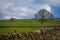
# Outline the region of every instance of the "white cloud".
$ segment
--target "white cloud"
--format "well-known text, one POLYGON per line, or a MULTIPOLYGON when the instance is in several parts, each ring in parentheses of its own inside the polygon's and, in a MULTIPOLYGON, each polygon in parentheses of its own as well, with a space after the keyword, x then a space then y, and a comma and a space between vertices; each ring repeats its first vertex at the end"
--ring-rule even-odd
POLYGON ((5 16, 4 19, 11 19, 11 16, 5 16))
POLYGON ((22 18, 18 17, 15 16, 11 18, 21 19, 22 18))
POLYGON ((0 2, 0 10, 4 10, 9 9, 7 8, 13 5, 13 3, 11 3, 7 2, 3 0, 1 1, 0 2))
POLYGON ((11 16, 5 16, 4 19, 9 19, 13 18, 20 19, 25 19, 21 17, 11 16))
POLYGON ((56 6, 60 6, 60 0, 48 0, 44 1, 51 5, 54 6, 52 5, 56 6))
POLYGON ((49 0, 49 1, 54 3, 57 4, 58 4, 60 0, 49 0))
POLYGON ((41 9, 45 9, 50 12, 51 12, 51 6, 47 4, 45 4, 41 6, 41 9))
POLYGON ((12 7, 9 9, 15 12, 26 12, 30 9, 27 7, 19 6, 21 7, 12 7))
POLYGON ((30 9, 27 7, 20 7, 20 9, 22 12, 26 12, 30 9))
POLYGON ((28 17, 29 18, 30 16, 34 16, 35 13, 37 13, 40 9, 46 9, 47 11, 51 12, 52 9, 51 9, 51 6, 50 5, 54 6, 53 5, 60 5, 59 3, 60 3, 60 0, 43 0, 41 2, 38 2, 38 0, 0 0, 0 11, 1 11, 7 15, 9 15, 9 16, 6 16, 4 17, 6 19, 10 18, 12 16, 17 18, 22 18, 23 19, 24 16, 25 18, 28 17), (19 17, 17 17, 18 15, 19 17), (37 1, 37 2, 36 1, 37 1))
POLYGON ((28 13, 29 9, 30 8, 21 6, 19 7, 11 7, 10 10, 14 12, 13 13, 18 15, 19 16, 27 16, 28 15, 27 11, 28 13))

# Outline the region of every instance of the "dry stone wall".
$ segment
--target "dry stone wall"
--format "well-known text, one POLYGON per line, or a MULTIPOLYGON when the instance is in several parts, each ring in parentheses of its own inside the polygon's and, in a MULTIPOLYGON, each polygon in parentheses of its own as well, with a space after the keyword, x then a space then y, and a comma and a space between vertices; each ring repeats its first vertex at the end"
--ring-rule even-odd
POLYGON ((0 40, 60 40, 60 27, 46 27, 45 29, 41 30, 37 30, 33 32, 28 32, 22 33, 16 32, 12 34, 13 33, 4 34, 0 34, 0 40))

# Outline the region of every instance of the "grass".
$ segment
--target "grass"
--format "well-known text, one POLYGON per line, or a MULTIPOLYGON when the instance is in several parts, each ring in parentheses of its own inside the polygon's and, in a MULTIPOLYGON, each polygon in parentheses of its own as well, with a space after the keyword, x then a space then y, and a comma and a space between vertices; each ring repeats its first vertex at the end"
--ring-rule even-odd
POLYGON ((17 32, 23 33, 24 32, 31 32, 39 29, 42 30, 44 28, 0 28, 0 34, 9 33, 14 33, 15 29, 17 32))
POLYGON ((8 20, 0 20, 0 33, 2 34, 5 33, 14 33, 15 29, 17 32, 21 32, 21 33, 25 32, 29 32, 34 31, 40 29, 41 30, 45 27, 40 27, 43 26, 48 26, 46 27, 51 26, 60 26, 60 21, 48 21, 47 23, 45 20, 43 24, 42 25, 40 20, 39 22, 36 20, 18 20, 15 22, 11 22, 8 20), (4 27, 5 28, 1 28, 3 25, 4 27), (6 29, 6 27, 7 27, 7 28, 6 29))
POLYGON ((37 20, 17 20, 17 22, 11 22, 8 20, 0 20, 0 26, 6 26, 4 27, 8 26, 12 26, 15 27, 16 26, 23 27, 21 26, 25 27, 29 27, 27 26, 31 27, 34 26, 32 27, 37 26, 37 27, 40 26, 60 26, 60 21, 52 21, 44 22, 42 25, 40 21, 39 23, 37 20))

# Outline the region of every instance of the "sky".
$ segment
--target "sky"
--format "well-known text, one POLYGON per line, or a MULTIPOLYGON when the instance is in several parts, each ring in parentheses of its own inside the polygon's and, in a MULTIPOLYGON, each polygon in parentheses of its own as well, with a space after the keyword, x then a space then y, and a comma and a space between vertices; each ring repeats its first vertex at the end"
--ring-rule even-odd
POLYGON ((44 9, 45 9, 50 12, 50 13, 54 15, 54 18, 60 18, 60 0, 0 0, 0 19, 8 19, 12 18, 21 19, 28 19, 35 18, 35 17, 34 13, 35 15, 39 10, 44 9))

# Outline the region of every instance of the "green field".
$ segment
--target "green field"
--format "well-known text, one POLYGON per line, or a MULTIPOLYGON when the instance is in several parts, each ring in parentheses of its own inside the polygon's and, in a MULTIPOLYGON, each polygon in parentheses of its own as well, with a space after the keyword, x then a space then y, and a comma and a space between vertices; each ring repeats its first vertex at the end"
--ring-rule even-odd
POLYGON ((16 22, 12 22, 8 20, 0 20, 0 33, 13 33, 16 29, 17 32, 21 32, 21 33, 25 32, 29 32, 34 31, 39 29, 43 29, 46 25, 47 27, 52 26, 50 27, 54 26, 60 26, 60 21, 56 21, 52 20, 53 21, 44 21, 44 23, 42 25, 40 20, 39 22, 36 20, 17 20, 16 22), (43 26, 43 27, 42 28, 42 26, 43 26), (3 28, 2 29, 2 27, 3 27, 3 28), (7 27, 7 28, 6 29, 6 27, 7 27))
POLYGON ((4 27, 9 26, 18 27, 16 26, 20 27, 24 26, 22 27, 32 27, 45 26, 60 26, 60 21, 47 21, 49 22, 45 21, 44 22, 42 25, 40 20, 39 22, 36 20, 18 20, 15 22, 11 22, 8 20, 0 20, 0 26, 6 26, 4 27))
POLYGON ((31 32, 39 29, 42 30, 44 28, 0 28, 0 34, 9 33, 14 33, 15 29, 17 32, 23 33, 24 32, 31 32))

